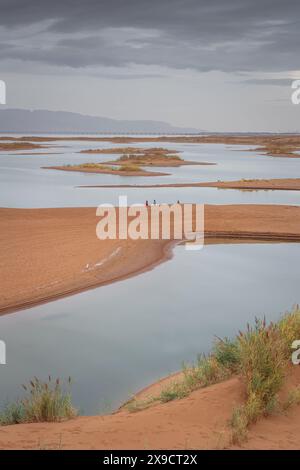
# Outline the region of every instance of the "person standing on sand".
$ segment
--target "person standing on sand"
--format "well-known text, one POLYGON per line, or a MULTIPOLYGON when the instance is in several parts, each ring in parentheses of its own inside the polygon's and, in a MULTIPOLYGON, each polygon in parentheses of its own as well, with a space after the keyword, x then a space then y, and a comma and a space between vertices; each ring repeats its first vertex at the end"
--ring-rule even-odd
POLYGON ((148 200, 146 200, 145 205, 147 208, 149 204, 148 201, 148 200))

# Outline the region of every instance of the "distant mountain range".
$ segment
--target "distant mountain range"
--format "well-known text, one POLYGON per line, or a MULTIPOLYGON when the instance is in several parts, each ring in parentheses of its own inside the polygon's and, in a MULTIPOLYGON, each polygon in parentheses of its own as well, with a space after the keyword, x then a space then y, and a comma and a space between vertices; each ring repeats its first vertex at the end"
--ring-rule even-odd
POLYGON ((127 120, 118 120, 102 117, 96 117, 69 112, 41 110, 7 109, 2 109, 0 112, 0 133, 167 133, 177 133, 181 134, 188 133, 197 133, 202 132, 198 129, 176 127, 162 121, 142 120, 135 121, 127 120))

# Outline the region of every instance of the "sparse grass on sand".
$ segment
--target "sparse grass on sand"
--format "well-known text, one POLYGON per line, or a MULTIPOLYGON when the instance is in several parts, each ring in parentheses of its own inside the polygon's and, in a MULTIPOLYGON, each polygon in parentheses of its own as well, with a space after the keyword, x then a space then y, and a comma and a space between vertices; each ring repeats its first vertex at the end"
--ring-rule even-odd
POLYGON ((141 171, 141 169, 138 165, 130 163, 122 165, 118 168, 118 171, 129 172, 141 171))
MULTIPOLYGON (((81 163, 83 164, 75 165, 79 168, 89 168, 103 170, 107 170, 111 171, 112 169, 111 167, 100 163, 81 163)), ((73 166, 71 165, 70 165, 71 167, 73 166)))
POLYGON ((156 402, 162 403, 185 397, 195 390, 224 380, 234 375, 238 375, 243 379, 246 390, 246 402, 241 406, 234 409, 230 423, 232 431, 232 440, 233 444, 239 444, 246 439, 249 425, 257 421, 260 417, 265 416, 277 410, 285 411, 294 405, 300 403, 300 387, 290 390, 287 400, 279 406, 278 393, 282 387, 291 362, 291 346, 294 340, 300 338, 300 310, 298 305, 293 311, 282 316, 277 323, 271 323, 267 325, 265 320, 256 319, 253 328, 248 325, 245 332, 241 332, 232 340, 227 338, 216 340, 211 354, 207 356, 199 356, 195 364, 191 366, 185 365, 183 369, 183 379, 165 387, 158 396, 150 397, 143 401, 132 399, 126 406, 131 411, 138 411, 152 405, 156 402))
POLYGON ((292 406, 300 404, 300 387, 298 386, 289 391, 288 396, 282 407, 284 411, 288 411, 292 406))
POLYGON ((157 162, 164 161, 168 162, 169 161, 174 161, 179 162, 183 159, 177 155, 172 155, 165 153, 161 151, 154 151, 157 149, 152 149, 155 150, 151 153, 146 151, 145 154, 137 155, 139 154, 124 154, 118 159, 115 161, 121 163, 126 162, 136 164, 145 165, 157 162))
POLYGON ((7 404, 0 413, 0 425, 7 425, 23 423, 44 422, 55 422, 73 418, 77 415, 77 411, 72 404, 70 391, 71 379, 70 377, 65 385, 58 379, 52 381, 50 375, 48 381, 43 382, 36 378, 30 381, 28 385, 21 385, 27 393, 25 398, 12 403, 7 404))
POLYGON ((30 142, 10 142, 4 143, 6 142, 1 142, 0 145, 0 151, 11 151, 28 150, 45 148, 44 146, 36 144, 34 144, 30 142))
POLYGON ((161 147, 142 148, 136 147, 117 147, 113 148, 91 149, 85 150, 81 150, 80 153, 86 153, 113 154, 138 155, 136 154, 143 155, 149 155, 157 154, 166 155, 172 153, 178 153, 178 150, 171 150, 161 147))
POLYGON ((52 167, 58 169, 97 170, 100 172, 108 172, 112 174, 122 172, 122 173, 141 172, 147 173, 147 171, 142 169, 141 166, 159 166, 168 163, 176 165, 182 161, 183 162, 182 158, 177 155, 169 155, 165 149, 155 148, 153 149, 145 149, 145 152, 140 154, 124 154, 116 160, 104 163, 94 162, 88 162, 74 165, 68 164, 64 165, 61 167, 52 167))
MULTIPOLYGON (((89 169, 94 169, 112 172, 116 171, 127 172, 132 172, 141 171, 141 168, 137 165, 132 163, 131 164, 129 160, 128 163, 124 164, 114 167, 107 165, 99 163, 84 163, 77 165, 75 165, 76 168, 89 169)), ((71 167, 72 169, 72 165, 66 165, 67 167, 71 167)))
MULTIPOLYGON (((300 386, 290 389, 285 400, 279 400, 278 395, 284 383, 291 366, 292 343, 300 337, 300 309, 297 305, 292 311, 283 315, 278 322, 267 324, 265 320, 255 319, 254 326, 247 325, 246 332, 241 332, 233 339, 216 339, 211 353, 207 356, 201 355, 193 365, 184 365, 182 378, 163 388, 157 396, 149 396, 142 400, 134 398, 127 403, 126 408, 131 412, 137 412, 157 403, 164 403, 177 399, 181 399, 189 395, 194 390, 217 383, 237 375, 244 381, 246 396, 245 403, 234 409, 230 420, 231 432, 231 443, 239 445, 246 439, 249 426, 262 417, 277 411, 285 413, 293 406, 300 403, 300 386)), ((77 413, 72 404, 69 388, 71 381, 70 378, 66 387, 57 379, 53 382, 50 377, 46 383, 35 378, 22 388, 28 393, 25 398, 14 403, 7 405, 0 414, 0 424, 4 425, 21 423, 57 421, 73 418, 77 413)))

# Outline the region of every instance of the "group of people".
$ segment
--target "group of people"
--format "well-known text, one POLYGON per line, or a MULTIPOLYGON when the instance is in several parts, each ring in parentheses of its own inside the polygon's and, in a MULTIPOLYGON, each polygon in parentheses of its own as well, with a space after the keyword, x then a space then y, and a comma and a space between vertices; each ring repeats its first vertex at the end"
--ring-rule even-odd
MULTIPOLYGON (((147 208, 149 206, 149 202, 150 201, 146 200, 145 205, 147 208)), ((156 201, 154 198, 152 206, 153 204, 154 206, 157 205, 156 201)), ((180 202, 181 201, 177 200, 177 204, 180 204, 180 202)))
MULTIPOLYGON (((148 200, 146 200, 145 205, 147 208, 149 205, 149 204, 148 200)), ((156 200, 153 200, 153 204, 151 205, 156 205, 156 200)))

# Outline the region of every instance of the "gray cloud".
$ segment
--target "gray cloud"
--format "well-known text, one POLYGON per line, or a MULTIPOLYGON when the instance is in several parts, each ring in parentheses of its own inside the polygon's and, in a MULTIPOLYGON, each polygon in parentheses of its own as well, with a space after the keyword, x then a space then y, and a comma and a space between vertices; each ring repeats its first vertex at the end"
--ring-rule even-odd
POLYGON ((25 61, 76 68, 101 66, 122 67, 129 64, 165 66, 176 69, 193 69, 201 71, 219 70, 227 72, 236 71, 283 71, 298 69, 298 45, 300 41, 300 2, 296 0, 183 0, 126 0, 67 0, 63 1, 17 0, 1 0, 0 23, 4 43, 0 50, 0 59, 25 61), (9 41, 4 39, 15 31, 19 31, 18 40, 11 36, 9 41), (44 24, 43 29, 37 32, 35 28, 37 24, 44 24))
POLYGON ((278 86, 288 88, 286 87, 291 87, 291 86, 293 79, 283 78, 258 79, 252 78, 254 79, 248 79, 241 82, 243 84, 255 85, 264 86, 278 86))

